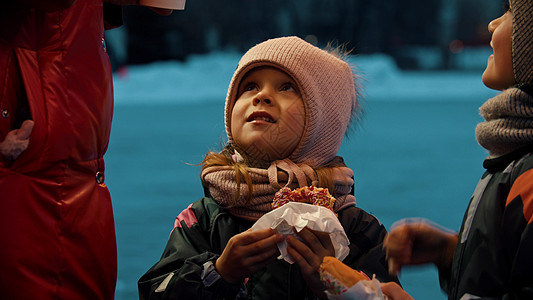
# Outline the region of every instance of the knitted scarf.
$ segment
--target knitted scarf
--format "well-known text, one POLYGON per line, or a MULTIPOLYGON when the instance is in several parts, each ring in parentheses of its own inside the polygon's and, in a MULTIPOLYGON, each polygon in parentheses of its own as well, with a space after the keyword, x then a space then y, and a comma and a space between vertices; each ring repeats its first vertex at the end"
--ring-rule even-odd
POLYGON ((533 143, 533 97, 521 89, 516 87, 512 87, 504 91, 495 97, 488 100, 480 107, 480 114, 486 120, 476 126, 476 136, 478 143, 490 152, 490 158, 498 157, 511 152, 528 144, 533 143))
MULTIPOLYGON (((220 205, 228 209, 231 214, 252 221, 259 219, 262 215, 272 210, 272 203, 275 193, 285 186, 295 188, 318 184, 318 179, 315 171, 307 164, 296 164, 288 159, 273 161, 267 169, 249 167, 248 171, 253 185, 251 199, 248 201, 248 187, 245 181, 237 184, 235 177, 235 172, 233 166, 217 166, 209 167, 203 170, 201 176, 211 195, 220 205), (235 204, 231 205, 237 191, 239 196, 235 204)), ((332 167, 335 190, 330 193, 336 196, 336 201, 333 208, 336 212, 343 208, 356 203, 355 197, 350 192, 354 184, 353 171, 344 165, 339 167, 332 167)))

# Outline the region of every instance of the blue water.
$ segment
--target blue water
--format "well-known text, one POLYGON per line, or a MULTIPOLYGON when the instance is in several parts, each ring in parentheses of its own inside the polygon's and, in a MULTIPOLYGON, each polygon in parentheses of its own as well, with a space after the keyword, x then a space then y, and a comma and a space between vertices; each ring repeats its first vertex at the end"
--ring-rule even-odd
MULTIPOLYGON (((474 126, 481 120, 476 109, 487 99, 483 97, 439 97, 437 90, 430 102, 414 99, 374 98, 369 95, 364 101, 365 114, 357 129, 345 140, 340 153, 355 172, 357 188, 356 195, 358 206, 377 216, 388 229, 394 221, 404 217, 425 217, 454 230, 458 230, 464 212, 477 181, 483 171, 481 163, 486 153, 475 143, 474 126)), ((119 260, 119 268, 116 299, 138 299, 136 281, 153 264, 159 259, 177 214, 189 204, 202 196, 198 164, 207 150, 219 150, 224 141, 223 96, 220 100, 173 104, 166 103, 150 104, 150 100, 132 105, 121 103, 116 106, 111 140, 106 158, 106 181, 111 191, 114 207, 119 260)), ((439 289, 437 273, 433 267, 412 267, 404 270, 400 278, 406 290, 417 299, 447 299, 439 289)))

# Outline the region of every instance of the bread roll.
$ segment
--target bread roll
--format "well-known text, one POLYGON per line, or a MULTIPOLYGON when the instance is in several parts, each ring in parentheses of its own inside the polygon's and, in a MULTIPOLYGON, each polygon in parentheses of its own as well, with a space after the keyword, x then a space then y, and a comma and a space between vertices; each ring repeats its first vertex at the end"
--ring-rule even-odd
POLYGON ((370 280, 365 274, 359 271, 355 270, 338 260, 337 258, 329 256, 325 256, 320 267, 321 270, 328 273, 339 281, 345 286, 349 288, 361 280, 370 280))

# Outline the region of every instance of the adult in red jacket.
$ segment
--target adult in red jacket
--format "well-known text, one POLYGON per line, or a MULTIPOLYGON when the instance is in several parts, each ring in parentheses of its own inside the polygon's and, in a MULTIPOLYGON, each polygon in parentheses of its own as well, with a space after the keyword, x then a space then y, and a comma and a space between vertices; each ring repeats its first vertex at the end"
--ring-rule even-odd
POLYGON ((105 47, 103 5, 101 0, 11 0, 2 2, 0 10, 0 142, 28 118, 26 133, 32 132, 26 150, 13 157, 0 156, 0 294, 2 299, 113 299, 117 267, 115 233, 110 195, 104 181, 104 154, 108 145, 113 109, 112 72, 105 47))

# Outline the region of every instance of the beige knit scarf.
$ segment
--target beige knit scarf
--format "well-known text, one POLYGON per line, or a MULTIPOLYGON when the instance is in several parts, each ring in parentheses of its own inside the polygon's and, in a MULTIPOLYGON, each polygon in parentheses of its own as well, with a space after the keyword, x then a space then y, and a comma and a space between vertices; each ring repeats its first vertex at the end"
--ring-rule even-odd
POLYGON ((478 143, 490 152, 490 158, 504 155, 529 144, 533 143, 533 97, 521 89, 516 87, 512 87, 504 91, 495 97, 490 99, 480 107, 480 114, 486 120, 476 126, 476 136, 478 143))
MULTIPOLYGON (((273 161, 267 169, 259 168, 247 168, 253 183, 251 200, 248 200, 248 187, 245 181, 237 184, 235 177, 235 172, 232 166, 217 166, 209 167, 203 170, 201 176, 211 195, 220 205, 228 209, 231 214, 252 221, 259 219, 262 215, 272 210, 272 203, 275 193, 285 186, 294 188, 318 184, 318 179, 315 171, 309 166, 305 164, 296 164, 288 159, 273 161), (239 190, 239 197, 236 203, 232 206, 234 194, 239 190)), ((332 179, 335 185, 335 190, 330 193, 337 196, 333 211, 338 211, 343 208, 356 203, 355 197, 349 193, 354 186, 353 172, 350 168, 341 165, 340 167, 330 167, 334 175, 332 179)))

